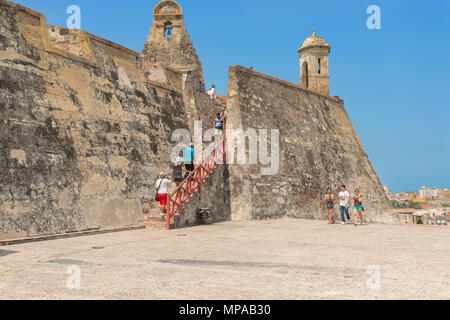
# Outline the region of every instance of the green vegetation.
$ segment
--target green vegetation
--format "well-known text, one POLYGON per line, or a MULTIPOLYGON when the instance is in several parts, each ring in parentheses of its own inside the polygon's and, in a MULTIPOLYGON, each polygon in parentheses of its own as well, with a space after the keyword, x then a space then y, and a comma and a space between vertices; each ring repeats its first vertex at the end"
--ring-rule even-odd
POLYGON ((447 208, 450 207, 450 204, 446 203, 442 203, 441 205, 443 208, 447 208))
POLYGON ((422 204, 420 203, 412 203, 408 206, 411 208, 416 209, 420 209, 422 208, 422 204))
POLYGON ((409 207, 405 204, 407 203, 400 203, 396 201, 393 201, 391 202, 394 209, 400 209, 407 208, 409 207))
POLYGON ((408 208, 415 209, 421 209, 423 205, 423 203, 417 203, 411 202, 413 203, 404 202, 406 203, 401 203, 396 201, 392 201, 393 208, 396 209, 410 209, 408 208))

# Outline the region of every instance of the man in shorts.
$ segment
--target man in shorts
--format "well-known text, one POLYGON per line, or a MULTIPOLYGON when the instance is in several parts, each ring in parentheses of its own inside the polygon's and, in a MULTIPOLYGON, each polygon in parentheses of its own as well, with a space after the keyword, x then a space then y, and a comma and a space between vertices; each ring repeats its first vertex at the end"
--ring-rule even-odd
POLYGON ((168 203, 168 199, 169 187, 172 182, 169 178, 165 173, 161 172, 159 176, 161 177, 156 181, 156 182, 155 186, 158 197, 160 203, 160 207, 161 215, 164 222, 166 214, 165 211, 168 203))

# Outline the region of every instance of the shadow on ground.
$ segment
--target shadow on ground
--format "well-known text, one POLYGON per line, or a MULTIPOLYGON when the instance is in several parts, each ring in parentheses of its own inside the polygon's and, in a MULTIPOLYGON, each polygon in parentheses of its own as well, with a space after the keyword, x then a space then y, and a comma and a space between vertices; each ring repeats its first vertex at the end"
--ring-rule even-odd
POLYGON ((2 257, 17 253, 17 251, 4 250, 0 250, 0 257, 2 257))

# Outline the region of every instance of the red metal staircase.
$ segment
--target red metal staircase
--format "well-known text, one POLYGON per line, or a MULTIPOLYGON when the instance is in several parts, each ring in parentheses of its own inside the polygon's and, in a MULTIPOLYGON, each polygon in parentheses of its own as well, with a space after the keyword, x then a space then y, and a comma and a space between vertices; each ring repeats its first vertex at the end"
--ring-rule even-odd
POLYGON ((213 171, 218 164, 224 164, 226 160, 225 151, 226 138, 224 135, 221 140, 217 144, 217 145, 203 163, 196 166, 195 169, 170 196, 168 201, 167 208, 166 227, 169 231, 171 228, 171 221, 180 211, 183 206, 195 192, 201 192, 202 185, 213 171))

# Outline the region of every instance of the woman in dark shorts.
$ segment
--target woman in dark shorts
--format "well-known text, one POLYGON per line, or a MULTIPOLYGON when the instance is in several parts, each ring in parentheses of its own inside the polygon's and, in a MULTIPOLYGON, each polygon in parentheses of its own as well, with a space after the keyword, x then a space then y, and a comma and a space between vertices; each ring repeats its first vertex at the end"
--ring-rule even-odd
POLYGON ((327 193, 324 198, 324 203, 326 204, 328 216, 329 216, 329 224, 333 224, 335 223, 335 219, 333 213, 335 202, 335 198, 336 198, 334 194, 332 194, 332 189, 330 188, 328 188, 327 193))

